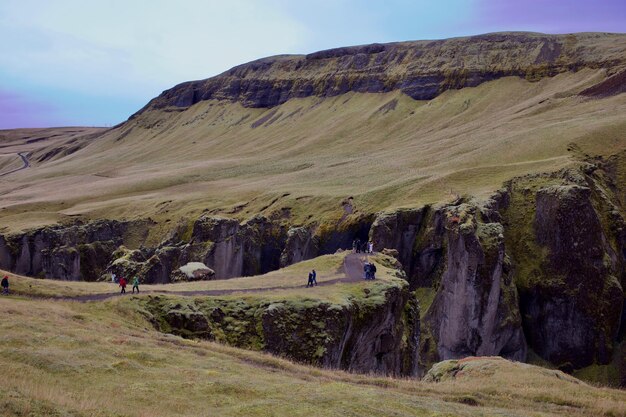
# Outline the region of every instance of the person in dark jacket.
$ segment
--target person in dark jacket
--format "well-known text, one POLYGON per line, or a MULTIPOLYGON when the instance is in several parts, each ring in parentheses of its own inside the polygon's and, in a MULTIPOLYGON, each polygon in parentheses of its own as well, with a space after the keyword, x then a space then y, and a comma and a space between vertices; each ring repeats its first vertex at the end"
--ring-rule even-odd
POLYGON ((370 279, 374 280, 375 278, 376 268, 375 264, 371 263, 370 266, 370 279))
POLYGON ((127 282, 125 278, 124 277, 120 277, 119 280, 119 287, 121 287, 121 294, 125 294, 126 292, 125 287, 126 289, 127 283, 127 282))
POLYGON ((370 265, 367 261, 364 265, 364 278, 365 280, 369 280, 370 278, 370 265))
POLYGON ((313 286, 313 282, 314 278, 313 277, 313 273, 309 271, 308 280, 306 287, 311 287, 313 286))
POLYGON ((5 275, 1 282, 2 292, 3 295, 8 295, 9 293, 9 280, 7 275, 5 275))
POLYGON ((316 287, 317 286, 316 275, 316 271, 313 269, 311 272, 312 276, 313 283, 316 287))

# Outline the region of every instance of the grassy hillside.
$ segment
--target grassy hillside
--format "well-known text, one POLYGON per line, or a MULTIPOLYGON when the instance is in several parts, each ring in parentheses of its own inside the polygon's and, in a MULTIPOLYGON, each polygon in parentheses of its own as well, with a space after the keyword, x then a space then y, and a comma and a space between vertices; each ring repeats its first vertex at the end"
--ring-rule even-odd
POLYGON ((460 194, 487 195, 512 176, 557 170, 587 155, 610 155, 626 148, 624 137, 626 94, 603 98, 586 98, 576 94, 606 78, 604 70, 583 70, 532 82, 516 77, 507 77, 472 88, 448 91, 430 101, 416 101, 399 92, 380 94, 351 93, 331 98, 301 98, 271 109, 249 108, 226 101, 203 101, 188 109, 148 111, 128 122, 103 134, 66 138, 83 145, 71 153, 49 156, 51 148, 69 146, 57 143, 48 146, 46 140, 33 144, 11 145, 10 152, 30 151, 31 168, 0 178, 0 218, 6 231, 77 218, 132 218, 149 216, 163 224, 209 212, 243 219, 258 213, 291 218, 293 224, 340 218, 344 213, 343 203, 351 196, 354 210, 368 212, 449 200, 460 194))
MULTIPOLYGON (((33 299, 23 296, 0 297, 0 362, 3 378, 0 387, 0 414, 4 416, 171 416, 223 415, 228 416, 370 415, 377 416, 556 416, 565 414, 575 416, 622 416, 626 411, 626 394, 622 391, 590 386, 560 372, 493 358, 483 358, 465 363, 455 375, 440 369, 437 374, 439 383, 356 375, 297 365, 265 354, 241 350, 210 342, 188 340, 157 332, 141 312, 141 298, 130 296, 107 301, 86 303, 33 299)), ((44 280, 41 285, 56 285, 44 280)))

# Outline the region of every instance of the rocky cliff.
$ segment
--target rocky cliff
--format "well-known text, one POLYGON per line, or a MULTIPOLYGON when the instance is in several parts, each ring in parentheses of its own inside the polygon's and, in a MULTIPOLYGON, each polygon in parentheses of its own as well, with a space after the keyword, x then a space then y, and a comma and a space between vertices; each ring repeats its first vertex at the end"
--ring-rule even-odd
POLYGON ((98 279, 106 270, 113 253, 126 242, 145 239, 151 221, 116 221, 101 220, 86 224, 78 223, 68 226, 57 225, 6 236, 0 235, 0 268, 35 277, 71 280, 81 280, 93 281, 98 279))
POLYGON ((187 337, 209 339, 248 349, 262 350, 297 361, 323 367, 342 369, 353 372, 413 376, 418 374, 419 307, 405 280, 395 279, 356 292, 345 298, 343 302, 293 298, 265 298, 257 296, 244 298, 200 298, 192 300, 159 296, 141 301, 144 313, 159 330, 187 337))
POLYGON ((520 293, 520 308, 529 345, 539 356, 567 370, 593 365, 605 365, 612 361, 616 349, 624 338, 618 334, 623 315, 625 274, 624 231, 624 210, 619 206, 618 190, 603 170, 594 165, 588 165, 581 171, 568 171, 555 174, 548 178, 531 176, 513 180, 507 185, 512 199, 503 213, 507 224, 505 233, 512 249, 512 255, 517 266, 516 283, 520 293))
POLYGON ((258 348, 319 365, 366 372, 371 369, 384 374, 421 375, 436 361, 474 356, 499 356, 520 361, 542 359, 568 372, 586 372, 593 367, 602 367, 612 383, 624 384, 623 350, 626 322, 624 305, 626 278, 626 224, 623 206, 625 185, 615 179, 620 168, 613 157, 550 174, 524 176, 507 182, 504 188, 485 201, 463 198, 448 204, 370 215, 352 214, 333 224, 290 225, 286 220, 256 216, 244 222, 205 214, 190 224, 187 231, 175 229, 158 247, 145 247, 150 221, 121 222, 109 221, 51 227, 0 237, 0 267, 28 275, 66 279, 100 280, 106 271, 137 275, 148 284, 186 279, 178 268, 193 261, 209 267, 195 279, 210 279, 259 274, 299 261, 350 247, 353 239, 373 239, 377 250, 387 249, 398 258, 407 286, 387 291, 365 315, 357 304, 335 308, 322 302, 308 306, 268 302, 236 310, 230 301, 208 301, 179 308, 157 300, 149 306, 163 329, 192 336, 222 339, 237 346, 258 348), (303 317, 316 317, 329 340, 302 334, 311 322, 303 317), (400 344, 399 333, 405 334, 407 323, 418 323, 412 331, 411 354, 406 354, 406 334, 400 344), (232 326, 223 327, 233 319, 245 321, 231 341, 232 326), (183 317, 175 311, 184 310, 183 317))
MULTIPOLYGON (((626 35, 594 34, 549 35, 530 33, 497 33, 478 36, 440 40, 377 44, 333 49, 305 55, 279 56, 262 59, 235 67, 218 76, 203 80, 183 83, 165 91, 146 105, 138 114, 146 110, 173 107, 187 107, 201 101, 211 99, 237 101, 247 107, 272 107, 283 103, 290 99, 313 96, 324 97, 334 96, 350 92, 377 93, 398 90, 417 100, 432 99, 446 90, 477 86, 482 83, 507 76, 518 76, 534 81, 563 72, 588 68, 609 68, 611 72, 617 71, 626 64, 626 35)), ((588 94, 606 94, 607 89, 614 90, 611 85, 590 90, 588 94)))
POLYGON ((220 279, 263 274, 302 260, 350 248, 354 238, 367 239, 372 216, 349 216, 339 224, 312 224, 307 227, 291 225, 285 221, 256 216, 243 222, 219 216, 204 215, 194 221, 188 231, 174 228, 166 239, 154 246, 147 245, 149 228, 155 225, 149 220, 129 221, 101 220, 85 224, 61 225, 51 226, 15 234, 0 235, 0 268, 20 274, 44 278, 93 281, 107 279, 109 273, 127 276, 138 276, 142 283, 166 283, 185 279, 178 270, 191 262, 203 263, 213 272, 206 279, 220 279))
POLYGON ((424 369, 437 361, 472 356, 496 355, 526 361, 527 350, 568 372, 587 367, 611 368, 611 384, 623 384, 623 369, 624 311, 626 258, 624 234, 623 184, 614 182, 610 159, 599 164, 588 164, 579 169, 569 169, 549 175, 528 176, 514 179, 486 202, 459 201, 449 206, 400 211, 379 216, 373 224, 371 235, 375 242, 396 249, 422 304, 420 359, 424 369))

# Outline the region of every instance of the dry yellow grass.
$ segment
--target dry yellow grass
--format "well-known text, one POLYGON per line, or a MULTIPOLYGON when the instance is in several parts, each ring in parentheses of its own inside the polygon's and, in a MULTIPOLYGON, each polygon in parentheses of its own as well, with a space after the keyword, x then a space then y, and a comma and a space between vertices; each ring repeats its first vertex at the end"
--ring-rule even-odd
MULTIPOLYGON (((150 216, 165 228, 183 218, 193 219, 205 211, 243 219, 260 212, 269 215, 289 207, 293 223, 306 223, 311 215, 316 220, 338 218, 342 215, 341 200, 353 196, 357 210, 374 211, 448 200, 457 194, 487 195, 512 176, 558 169, 571 164, 584 153, 608 155, 626 148, 624 137, 626 101, 624 94, 602 99, 584 99, 575 94, 604 78, 604 71, 581 70, 532 83, 512 76, 463 90, 449 91, 430 101, 415 101, 399 93, 377 94, 348 94, 332 98, 293 99, 275 109, 249 109, 230 102, 204 101, 185 111, 150 111, 90 142, 88 146, 68 156, 42 164, 0 179, 1 207, 0 218, 7 231, 79 217, 94 218, 132 218, 150 216), (578 145, 575 155, 567 149, 570 143, 578 145), (264 118, 268 121, 254 128, 253 124, 264 118), (390 102, 395 102, 395 110, 388 111, 390 102)), ((34 149, 33 160, 45 152, 34 149)))
MULTIPOLYGON (((12 289, 18 294, 0 298, 0 367, 2 374, 0 389, 0 415, 5 416, 203 416, 297 416, 301 415, 444 416, 553 416, 565 414, 575 416, 622 416, 626 411, 626 392, 590 386, 560 372, 494 358, 480 358, 455 379, 438 383, 351 374, 302 366, 265 354, 237 349, 210 342, 187 340, 157 332, 142 314, 138 297, 132 295, 85 303, 38 298, 47 295, 64 296, 105 293, 118 289, 109 283, 64 282, 11 276, 12 289)), ((340 304, 369 285, 395 285, 392 270, 379 263, 378 281, 330 285, 307 289, 302 287, 302 277, 314 266, 319 273, 321 282, 338 277, 344 254, 319 257, 260 277, 249 277, 220 281, 144 286, 143 290, 178 291, 220 289, 279 288, 268 292, 221 295, 227 298, 262 297, 266 299, 321 299, 340 304), (293 288, 296 275, 299 287, 293 288)))
POLYGON ((215 416, 314 416, 358 415, 387 416, 623 416, 626 412, 626 392, 593 387, 557 372, 497 359, 481 359, 479 365, 453 380, 435 384, 409 380, 357 375, 302 366, 264 354, 236 349, 209 342, 185 340, 178 337, 159 333, 138 313, 132 297, 99 303, 79 303, 1 297, 0 302, 0 367, 3 373, 0 388, 0 415, 5 416, 215 416))

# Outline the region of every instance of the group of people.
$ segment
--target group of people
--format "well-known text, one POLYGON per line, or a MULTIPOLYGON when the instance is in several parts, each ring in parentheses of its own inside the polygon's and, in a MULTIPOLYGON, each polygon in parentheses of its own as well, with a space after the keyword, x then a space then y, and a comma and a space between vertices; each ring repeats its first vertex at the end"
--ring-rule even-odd
POLYGON ((373 242, 371 241, 363 241, 363 242, 359 239, 358 238, 353 241, 353 252, 358 253, 369 253, 369 254, 373 253, 373 242))
MULTIPOLYGON (((370 241, 361 242, 358 238, 353 241, 353 251, 356 253, 362 253, 373 254, 373 243, 370 239, 370 241)), ((365 262, 364 267, 364 279, 371 280, 375 279, 376 267, 373 263, 365 262)))
POLYGON ((367 280, 374 280, 375 278, 376 271, 376 267, 374 263, 365 262, 364 267, 364 279, 367 280))
MULTIPOLYGON (((111 278, 113 283, 118 283, 121 290, 120 294, 125 294, 126 292, 126 286, 128 285, 128 281, 123 276, 117 277, 115 273, 111 273, 111 278)), ((139 293, 139 280, 137 276, 136 275, 133 279, 132 284, 132 293, 134 294, 136 289, 137 293, 139 293)))
POLYGON ((309 272, 308 281, 306 287, 310 287, 317 286, 316 276, 316 272, 313 268, 313 270, 309 272))

